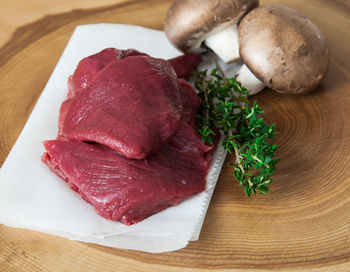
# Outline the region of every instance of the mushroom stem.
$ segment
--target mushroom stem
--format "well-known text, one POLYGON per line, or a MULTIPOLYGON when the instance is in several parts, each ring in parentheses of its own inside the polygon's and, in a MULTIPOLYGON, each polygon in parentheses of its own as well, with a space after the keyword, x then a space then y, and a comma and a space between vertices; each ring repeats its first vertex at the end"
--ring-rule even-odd
POLYGON ((236 76, 236 80, 240 82, 244 87, 250 91, 249 94, 249 95, 253 95, 258 93, 262 90, 263 90, 265 86, 263 82, 262 82, 251 72, 247 66, 243 64, 239 71, 237 72, 236 76))
POLYGON ((226 63, 228 63, 239 59, 239 55, 238 34, 237 25, 235 24, 229 26, 218 32, 214 34, 209 36, 205 41, 206 46, 213 50, 216 54, 218 56, 226 63))

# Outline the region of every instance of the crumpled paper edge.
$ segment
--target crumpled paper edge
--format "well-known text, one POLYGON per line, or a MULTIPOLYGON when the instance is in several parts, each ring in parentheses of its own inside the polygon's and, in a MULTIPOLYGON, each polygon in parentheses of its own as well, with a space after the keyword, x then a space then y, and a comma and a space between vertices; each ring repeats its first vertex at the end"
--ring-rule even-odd
POLYGON ((217 181, 220 175, 223 164, 224 164, 227 153, 227 151, 223 149, 222 144, 223 139, 223 135, 221 135, 221 138, 215 151, 213 156, 207 177, 207 181, 206 190, 201 193, 205 194, 205 200, 201 208, 201 212, 198 214, 197 221, 196 225, 193 231, 191 236, 190 241, 195 241, 199 239, 200 232, 211 200, 217 181))

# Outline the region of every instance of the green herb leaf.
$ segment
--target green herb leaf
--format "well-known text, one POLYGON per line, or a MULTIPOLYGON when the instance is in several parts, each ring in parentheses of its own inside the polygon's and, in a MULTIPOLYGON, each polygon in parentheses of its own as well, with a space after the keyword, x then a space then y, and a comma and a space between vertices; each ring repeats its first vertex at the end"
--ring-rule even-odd
POLYGON ((196 72, 195 77, 195 86, 202 101, 200 112, 198 116, 199 126, 198 131, 202 138, 203 142, 213 144, 213 140, 217 129, 221 130, 225 137, 222 143, 223 148, 227 150, 229 154, 235 154, 235 161, 228 164, 233 167, 233 176, 244 189, 245 193, 249 197, 253 194, 267 194, 270 190, 268 187, 272 180, 273 173, 276 165, 279 159, 275 158, 276 145, 272 145, 271 142, 275 133, 275 124, 269 126, 260 115, 265 111, 257 104, 256 100, 251 106, 247 97, 249 93, 235 78, 226 78, 218 72, 222 69, 214 69, 208 77, 207 71, 196 72))

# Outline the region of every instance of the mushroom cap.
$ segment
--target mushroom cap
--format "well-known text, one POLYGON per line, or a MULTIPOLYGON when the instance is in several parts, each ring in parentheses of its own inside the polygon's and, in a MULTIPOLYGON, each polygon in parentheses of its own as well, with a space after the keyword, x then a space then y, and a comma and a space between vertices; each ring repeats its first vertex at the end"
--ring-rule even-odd
POLYGON ((203 41, 212 34, 216 33, 230 25, 235 24, 251 9, 258 6, 259 2, 258 0, 175 0, 171 7, 169 9, 165 19, 164 28, 166 34, 170 42, 181 51, 192 53, 200 53, 206 50, 201 47, 203 41))
POLYGON ((262 81, 268 87, 279 92, 297 94, 310 92, 318 86, 327 73, 330 59, 330 53, 325 38, 316 25, 303 15, 289 7, 273 5, 266 5, 255 9, 245 16, 240 23, 238 30, 238 37, 240 48, 240 54, 243 61, 256 77, 262 81))

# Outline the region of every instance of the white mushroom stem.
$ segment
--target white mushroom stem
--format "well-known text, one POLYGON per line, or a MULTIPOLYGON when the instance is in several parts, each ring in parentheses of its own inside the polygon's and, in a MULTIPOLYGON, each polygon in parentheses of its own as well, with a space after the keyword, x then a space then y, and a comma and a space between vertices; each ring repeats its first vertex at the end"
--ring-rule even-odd
POLYGON ((237 81, 241 82, 241 83, 244 87, 250 91, 249 95, 253 95, 258 93, 262 90, 263 90, 265 86, 263 82, 262 82, 251 72, 247 66, 243 64, 240 70, 237 72, 236 77, 237 81))
POLYGON ((220 58, 226 63, 228 63, 239 59, 239 53, 238 34, 237 25, 234 24, 229 26, 218 32, 214 34, 209 36, 205 41, 206 46, 213 50, 216 54, 220 58))

